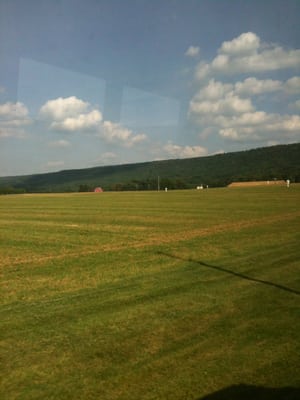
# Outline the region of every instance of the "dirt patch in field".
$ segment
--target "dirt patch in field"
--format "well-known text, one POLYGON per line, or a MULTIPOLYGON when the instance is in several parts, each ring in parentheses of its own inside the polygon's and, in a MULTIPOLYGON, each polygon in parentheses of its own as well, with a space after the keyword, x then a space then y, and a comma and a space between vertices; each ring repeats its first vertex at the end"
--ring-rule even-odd
POLYGON ((285 186, 288 184, 283 180, 275 180, 271 181, 257 181, 239 182, 234 182, 228 185, 228 187, 245 187, 264 186, 275 186, 273 185, 281 186, 285 186))

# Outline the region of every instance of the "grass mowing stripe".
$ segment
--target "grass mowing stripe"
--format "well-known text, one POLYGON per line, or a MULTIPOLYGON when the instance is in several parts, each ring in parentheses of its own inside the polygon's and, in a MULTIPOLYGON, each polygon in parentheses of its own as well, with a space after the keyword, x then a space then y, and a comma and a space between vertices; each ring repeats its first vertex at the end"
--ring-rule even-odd
MULTIPOLYGON (((99 245, 95 247, 91 246, 87 249, 80 250, 80 253, 85 255, 94 254, 101 252, 114 251, 119 251, 129 247, 133 248, 137 248, 151 246, 163 243, 172 243, 172 242, 189 240, 194 237, 199 237, 211 235, 222 232, 233 232, 257 226, 265 225, 292 220, 300 216, 300 213, 289 214, 273 217, 266 217, 259 220, 245 221, 240 221, 239 223, 219 225, 209 228, 199 229, 162 236, 161 233, 157 234, 157 233, 152 234, 149 238, 142 240, 138 239, 137 243, 123 244, 111 244, 111 238, 105 238, 108 243, 99 245)), ((14 265, 19 264, 37 262, 43 262, 52 259, 58 259, 68 257, 78 257, 78 252, 64 252, 63 254, 55 255, 50 255, 42 257, 23 260, 8 261, 0 264, 0 266, 14 265)), ((109 232, 101 231, 101 233, 107 233, 112 234, 109 232)), ((24 238, 23 242, 27 244, 24 238)), ((29 242, 28 246, 32 245, 29 242)))

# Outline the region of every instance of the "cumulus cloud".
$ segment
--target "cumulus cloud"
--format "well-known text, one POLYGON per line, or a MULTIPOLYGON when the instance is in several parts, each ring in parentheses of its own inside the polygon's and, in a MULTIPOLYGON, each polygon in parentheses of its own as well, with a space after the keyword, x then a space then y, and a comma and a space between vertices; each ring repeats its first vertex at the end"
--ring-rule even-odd
POLYGON ((252 123, 247 122, 247 118, 243 119, 232 118, 227 120, 225 124, 223 119, 221 126, 228 126, 219 129, 220 136, 232 140, 253 140, 268 139, 270 133, 272 134, 272 138, 282 138, 283 136, 287 139, 300 139, 300 117, 297 115, 293 115, 265 114, 263 118, 255 119, 255 112, 254 115, 248 117, 252 118, 252 123))
POLYGON ((208 115, 206 114, 213 115, 228 114, 243 113, 248 112, 253 110, 253 106, 250 99, 243 99, 237 96, 229 94, 224 98, 217 101, 191 101, 190 106, 190 112, 198 115, 208 115))
POLYGON ((285 131, 294 132, 296 135, 298 132, 298 137, 300 140, 300 119, 299 115, 279 115, 273 126, 269 127, 273 130, 281 130, 285 131))
POLYGON ((271 79, 258 79, 255 77, 249 77, 242 81, 238 81, 234 83, 224 83, 220 81, 216 81, 215 79, 210 79, 206 86, 202 87, 195 95, 193 99, 196 100, 217 100, 229 94, 244 97, 249 97, 276 92, 284 92, 292 95, 300 93, 300 77, 295 76, 295 77, 289 79, 285 82, 271 79))
POLYGON ((29 116, 29 112, 27 108, 23 103, 19 102, 14 103, 10 102, 5 102, 7 103, 0 104, 0 137, 13 137, 24 138, 26 135, 24 127, 32 122, 29 116))
POLYGON ((199 91, 190 102, 189 110, 190 114, 195 115, 199 118, 214 115, 230 115, 240 113, 251 112, 254 108, 251 99, 242 98, 235 94, 233 90, 233 85, 229 84, 225 84, 211 80, 208 85, 199 91))
POLYGON ((66 98, 59 97, 59 98, 47 101, 40 109, 40 114, 42 117, 57 120, 63 120, 66 118, 76 117, 80 113, 84 112, 89 108, 89 103, 82 100, 74 96, 66 98))
POLYGON ((45 118, 49 125, 50 129, 65 132, 92 132, 96 136, 101 138, 107 142, 118 144, 125 147, 131 147, 134 145, 146 140, 147 136, 143 133, 135 134, 129 129, 119 124, 103 119, 101 111, 96 108, 92 108, 90 104, 74 96, 67 98, 60 98, 48 101, 40 108, 40 115, 45 118))
POLYGON ((190 57, 194 57, 198 56, 200 52, 200 48, 195 46, 190 46, 185 53, 185 55, 190 57))
POLYGON ((275 113, 269 114, 262 111, 256 111, 256 112, 244 114, 240 116, 236 116, 227 118, 223 116, 221 116, 215 120, 218 127, 220 136, 232 140, 256 140, 267 139, 272 140, 269 136, 271 134, 273 138, 285 137, 287 139, 300 138, 300 117, 297 115, 291 115, 287 114, 283 115, 275 113))
POLYGON ((13 137, 21 139, 26 138, 26 133, 24 129, 15 129, 8 127, 2 126, 0 122, 0 138, 6 138, 13 137))
POLYGON ((290 94, 300 94, 300 78, 298 75, 287 80, 285 86, 285 91, 290 94))
POLYGON ((182 146, 168 142, 163 148, 166 153, 170 156, 178 158, 190 158, 195 157, 206 156, 207 154, 207 149, 201 146, 182 146))
POLYGON ((110 121, 104 121, 101 128, 99 132, 99 136, 109 142, 120 144, 126 147, 130 147, 138 143, 146 140, 147 136, 144 134, 135 134, 129 129, 124 127, 117 123, 114 123, 110 121))
POLYGON ((90 104, 74 96, 66 98, 59 97, 59 98, 47 101, 40 109, 40 116, 50 123, 50 128, 56 130, 69 132, 84 131, 97 128, 102 120, 102 113, 97 109, 91 109, 90 104))
POLYGON ((292 68, 299 69, 300 63, 300 49, 285 49, 279 45, 262 43, 259 37, 254 32, 246 32, 230 41, 223 42, 216 57, 209 63, 202 62, 198 64, 195 75, 199 81, 210 76, 219 74, 224 75, 232 75, 238 73, 248 73, 274 71, 283 69, 292 68))
POLYGON ((92 129, 98 126, 102 119, 102 115, 100 111, 96 110, 92 110, 91 112, 84 114, 80 114, 77 116, 72 117, 68 117, 60 121, 51 123, 51 127, 57 130, 70 131, 70 132, 79 131, 83 131, 92 129))
POLYGON ((282 90, 283 86, 282 82, 277 80, 268 79, 264 80, 260 80, 254 77, 250 77, 241 82, 237 82, 235 85, 235 89, 234 87, 236 93, 242 95, 259 95, 265 93, 269 93, 278 91, 282 90))
POLYGON ((23 103, 19 102, 14 103, 10 102, 6 102, 8 103, 0 104, 0 117, 3 118, 10 119, 19 118, 23 118, 28 116, 28 110, 23 103))
POLYGON ((272 118, 272 114, 267 114, 266 112, 262 111, 254 111, 256 112, 251 112, 243 113, 239 115, 226 116, 222 115, 218 116, 215 120, 218 125, 226 128, 234 126, 234 127, 245 126, 243 127, 250 126, 256 126, 260 125, 265 124, 272 118))
POLYGON ((207 100, 211 101, 214 100, 218 100, 233 91, 233 85, 231 84, 225 84, 219 81, 215 81, 214 79, 211 79, 207 85, 203 89, 202 87, 194 97, 194 99, 198 101, 201 100, 207 100))
MULTIPOLYGON (((199 137, 206 137, 212 133, 216 133, 224 139, 235 141, 246 140, 278 140, 280 137, 288 140, 300 138, 300 117, 296 115, 273 113, 269 113, 262 110, 257 110, 251 99, 259 94, 277 92, 287 93, 290 89, 292 83, 297 87, 298 79, 293 78, 285 82, 268 79, 260 80, 254 77, 250 77, 243 81, 239 81, 235 83, 225 83, 211 79, 204 88, 200 88, 190 102, 189 109, 189 115, 192 120, 202 128, 202 132, 199 137)), ((298 105, 297 100, 293 105, 294 109, 298 105)))
POLYGON ((239 55, 252 54, 260 47, 260 38, 255 34, 251 32, 243 33, 238 37, 230 41, 224 41, 219 50, 220 55, 221 53, 235 56, 239 55))

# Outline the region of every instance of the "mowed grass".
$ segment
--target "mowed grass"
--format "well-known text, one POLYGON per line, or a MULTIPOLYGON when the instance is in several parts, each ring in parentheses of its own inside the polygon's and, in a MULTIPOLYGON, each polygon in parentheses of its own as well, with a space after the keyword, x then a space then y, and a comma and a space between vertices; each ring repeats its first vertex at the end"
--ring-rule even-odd
POLYGON ((126 399, 195 399, 239 383, 267 387, 300 386, 300 234, 300 186, 269 187, 158 192, 142 192, 4 196, 0 197, 1 337, 1 399, 99 399, 103 400, 126 399))

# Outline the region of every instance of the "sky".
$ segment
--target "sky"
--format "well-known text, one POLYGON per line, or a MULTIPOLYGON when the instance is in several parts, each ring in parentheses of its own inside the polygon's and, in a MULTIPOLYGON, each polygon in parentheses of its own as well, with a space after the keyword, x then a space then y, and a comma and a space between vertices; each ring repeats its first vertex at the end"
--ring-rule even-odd
POLYGON ((0 176, 24 175, 69 169, 211 155, 274 145, 300 142, 300 0, 37 0, 0 0, 0 176))

